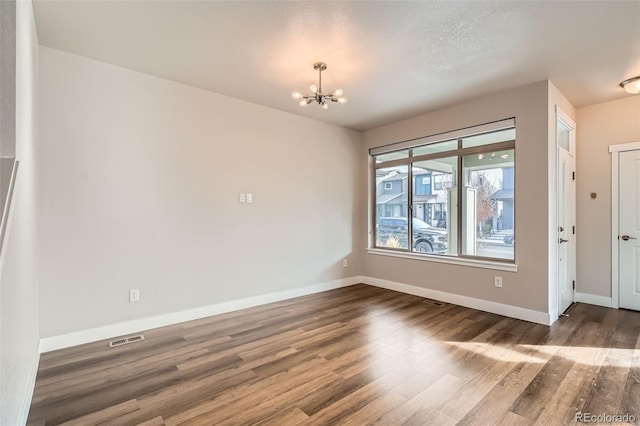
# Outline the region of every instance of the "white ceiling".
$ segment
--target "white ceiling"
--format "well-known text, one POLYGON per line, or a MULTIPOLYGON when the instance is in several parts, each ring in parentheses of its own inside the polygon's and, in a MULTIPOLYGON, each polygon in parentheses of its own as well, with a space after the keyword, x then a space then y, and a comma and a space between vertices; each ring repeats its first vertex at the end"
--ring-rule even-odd
POLYGON ((44 1, 33 2, 40 44, 184 83, 270 107, 361 131, 450 105, 471 97, 550 78, 576 107, 629 96, 617 86, 620 81, 640 74, 640 1, 546 2, 474 1, 412 2, 371 1, 350 2, 182 1, 44 1), (344 105, 332 104, 327 112, 313 104, 301 109, 289 95, 295 90, 307 92, 310 84, 318 81, 313 62, 326 61, 329 69, 322 74, 325 91, 341 87, 350 101, 344 105))

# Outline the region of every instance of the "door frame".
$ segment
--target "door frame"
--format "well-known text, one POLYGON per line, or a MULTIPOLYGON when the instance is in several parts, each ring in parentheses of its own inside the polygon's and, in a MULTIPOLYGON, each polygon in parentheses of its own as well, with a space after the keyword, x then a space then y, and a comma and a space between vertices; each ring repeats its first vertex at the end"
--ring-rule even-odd
MULTIPOLYGON (((560 192, 559 184, 560 164, 560 150, 565 150, 559 145, 558 134, 559 124, 561 123, 570 131, 569 148, 568 153, 573 158, 574 168, 576 165, 576 133, 577 127, 575 121, 558 106, 556 104, 555 137, 556 162, 555 167, 556 189, 555 188, 556 206, 555 211, 556 217, 556 228, 553 233, 555 244, 557 245, 559 217, 558 199, 560 192)), ((560 250, 556 248, 555 252, 556 286, 556 299, 557 315, 560 316, 564 313, 560 311, 561 286, 560 279, 560 250)), ((569 256, 572 260, 568 271, 571 275, 573 280, 575 280, 576 272, 576 245, 574 240, 569 256)), ((575 195, 577 191, 574 191, 573 205, 569 207, 573 209, 573 219, 576 220, 576 215, 577 211, 576 206, 575 195)), ((572 302, 575 302, 575 295, 576 291, 574 287, 572 290, 572 302)), ((571 236, 576 239, 576 234, 571 236)))
POLYGON ((633 142, 613 145, 609 145, 609 152, 611 155, 611 308, 619 308, 619 244, 618 240, 619 226, 619 156, 621 152, 640 150, 640 141, 638 142, 633 142))

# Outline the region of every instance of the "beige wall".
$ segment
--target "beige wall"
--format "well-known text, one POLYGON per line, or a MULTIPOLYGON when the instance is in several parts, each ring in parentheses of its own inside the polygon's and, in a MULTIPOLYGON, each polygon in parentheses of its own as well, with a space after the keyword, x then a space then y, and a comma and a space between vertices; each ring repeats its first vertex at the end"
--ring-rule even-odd
MULTIPOLYGON (((367 254, 363 258, 363 274, 372 277, 529 309, 540 312, 548 313, 548 195, 547 191, 548 153, 548 112, 549 90, 548 82, 544 81, 480 98, 452 107, 365 132, 360 162, 364 182, 360 191, 366 194, 369 188, 367 176, 370 171, 367 153, 369 148, 512 117, 516 117, 517 140, 516 145, 516 217, 517 237, 516 260, 518 272, 508 272, 367 254), (496 275, 503 277, 503 289, 494 287, 494 279, 496 275)), ((367 213, 363 212, 360 219, 363 235, 367 235, 368 223, 367 213)))
POLYGON ((0 334, 0 424, 5 425, 25 424, 37 367, 39 338, 38 257, 38 122, 37 111, 38 89, 38 46, 31 1, 18 1, 16 5, 16 132, 16 157, 20 164, 15 185, 10 217, 0 260, 1 329, 0 334))
POLYGON ((40 103, 42 146, 41 161, 41 331, 43 338, 61 334, 335 280, 360 274, 360 267, 355 249, 360 238, 353 224, 358 218, 358 162, 362 135, 349 130, 43 47, 41 51, 41 94, 40 103), (141 289, 141 302, 128 303, 128 289, 141 289), (239 193, 253 193, 254 204, 239 204, 239 193), (342 259, 349 257, 349 267, 343 268, 342 259))
POLYGON ((576 286, 578 292, 607 297, 611 297, 611 156, 608 151, 609 145, 640 141, 640 96, 630 96, 623 99, 580 108, 577 111, 577 234, 578 238, 577 259, 577 275, 576 286), (595 199, 589 198, 592 191, 598 195, 595 199))

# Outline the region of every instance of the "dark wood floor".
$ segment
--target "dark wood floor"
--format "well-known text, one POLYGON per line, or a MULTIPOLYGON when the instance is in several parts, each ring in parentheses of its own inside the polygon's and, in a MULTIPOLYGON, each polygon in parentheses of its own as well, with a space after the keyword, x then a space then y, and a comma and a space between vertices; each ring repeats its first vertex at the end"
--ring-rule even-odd
POLYGON ((448 304, 439 308, 421 298, 364 285, 354 286, 145 332, 146 341, 109 349, 104 341, 43 354, 28 424, 129 425, 230 425, 253 424, 294 425, 367 424, 394 425, 498 424, 503 425, 529 424, 550 425, 575 423, 576 412, 598 415, 632 415, 640 419, 640 313, 576 304, 552 328, 448 304))

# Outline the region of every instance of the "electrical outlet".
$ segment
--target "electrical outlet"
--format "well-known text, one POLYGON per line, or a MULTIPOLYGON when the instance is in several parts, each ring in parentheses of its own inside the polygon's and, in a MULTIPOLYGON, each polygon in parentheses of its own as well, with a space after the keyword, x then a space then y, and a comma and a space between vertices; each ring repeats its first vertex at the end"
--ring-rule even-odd
POLYGON ((239 202, 241 203, 245 203, 246 201, 246 195, 244 193, 240 193, 239 198, 239 202))
POLYGON ((347 267, 348 265, 348 260, 346 257, 343 261, 343 267, 347 267))
POLYGON ((495 275, 494 282, 495 287, 502 288, 503 284, 502 277, 496 276, 495 275))
POLYGON ((129 301, 132 302, 136 302, 140 301, 140 290, 138 289, 130 289, 129 292, 129 301))
POLYGON ((253 198, 252 193, 247 193, 246 196, 246 201, 247 203, 251 203, 253 202, 253 198))

